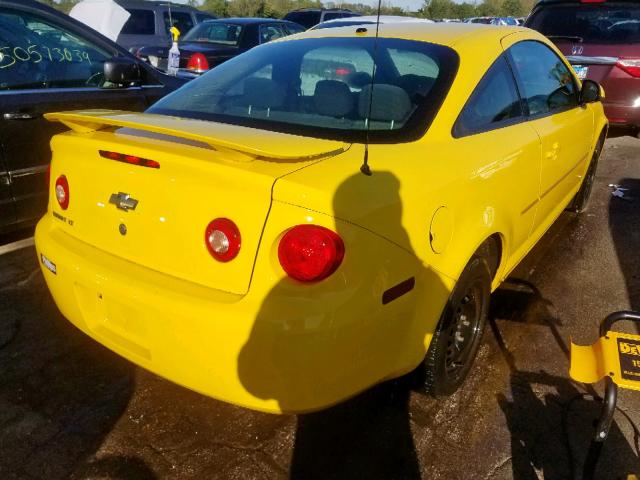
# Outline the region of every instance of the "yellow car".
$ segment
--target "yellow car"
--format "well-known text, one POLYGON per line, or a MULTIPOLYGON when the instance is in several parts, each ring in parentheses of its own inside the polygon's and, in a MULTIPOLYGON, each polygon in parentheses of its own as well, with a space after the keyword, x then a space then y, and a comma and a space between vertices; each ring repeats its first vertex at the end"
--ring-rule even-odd
POLYGON ((468 373, 481 340, 491 294, 567 207, 580 212, 586 205, 607 128, 597 83, 579 80, 555 46, 531 29, 455 24, 381 24, 378 40, 371 25, 312 31, 261 46, 227 62, 155 104, 145 114, 111 111, 52 113, 48 120, 63 122, 71 130, 53 138, 49 210, 36 229, 36 245, 46 281, 61 312, 81 330, 132 362, 186 387, 225 401, 266 412, 303 412, 326 408, 381 382, 424 367, 427 391, 439 396, 456 391, 468 373))

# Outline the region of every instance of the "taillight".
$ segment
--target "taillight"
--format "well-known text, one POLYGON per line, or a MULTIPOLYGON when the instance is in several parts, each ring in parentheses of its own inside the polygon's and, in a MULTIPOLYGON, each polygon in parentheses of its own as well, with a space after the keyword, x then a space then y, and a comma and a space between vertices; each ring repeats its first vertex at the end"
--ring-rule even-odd
POLYGON ((640 59, 628 59, 622 58, 617 61, 616 66, 618 67, 633 77, 640 78, 640 59))
POLYGON ((124 154, 116 152, 100 150, 98 154, 104 158, 134 165, 157 169, 161 167, 158 161, 142 158, 137 156, 124 154))
POLYGON ((209 64, 206 57, 201 53, 194 53, 189 59, 187 65, 187 69, 199 73, 209 70, 209 64))
POLYGON ((284 235, 279 244, 278 255, 281 266, 290 277, 302 282, 316 282, 328 277, 338 268, 343 259, 345 251, 343 242, 338 234, 324 227, 306 224, 295 226, 284 235))
POLYGON ((61 208, 64 210, 68 209, 70 199, 69 186, 66 176, 62 175, 56 179, 55 190, 56 198, 61 208))
POLYGON ((238 255, 241 245, 241 236, 238 228, 233 221, 226 218, 218 218, 209 223, 205 231, 205 243, 210 254, 217 260, 223 262, 227 262, 233 259, 238 255))

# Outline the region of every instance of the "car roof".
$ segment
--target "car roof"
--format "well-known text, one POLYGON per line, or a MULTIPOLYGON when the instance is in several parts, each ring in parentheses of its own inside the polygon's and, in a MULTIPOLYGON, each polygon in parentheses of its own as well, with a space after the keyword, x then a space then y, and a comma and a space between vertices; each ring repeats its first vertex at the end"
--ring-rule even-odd
POLYGON ((315 11, 336 12, 346 12, 357 13, 353 11, 348 9, 342 8, 325 8, 309 7, 307 8, 303 8, 292 10, 288 13, 298 12, 311 11, 315 11))
MULTIPOLYGON (((168 1, 152 0, 114 0, 116 3, 125 8, 147 8, 151 9, 156 8, 164 8, 168 10, 168 1)), ((179 4, 175 3, 171 3, 171 9, 178 11, 184 11, 188 10, 206 14, 206 12, 202 12, 191 6, 184 4, 179 4)))
MULTIPOLYGON (((458 23, 397 22, 396 22, 394 23, 381 23, 379 27, 379 36, 385 38, 392 38, 430 42, 452 47, 466 42, 491 41, 499 42, 503 38, 511 34, 519 32, 526 32, 533 38, 544 38, 541 34, 520 26, 497 26, 480 24, 458 23)), ((356 34, 356 25, 351 26, 339 27, 328 29, 313 29, 296 35, 292 38, 286 37, 276 41, 294 41, 298 39, 322 37, 363 37, 362 33, 356 34)), ((370 35, 375 35, 375 29, 371 29, 370 35)))
MULTIPOLYGON (((385 15, 380 15, 379 19, 381 23, 400 22, 423 22, 430 23, 433 21, 428 19, 416 17, 399 16, 385 15)), ((331 23, 352 22, 356 21, 371 22, 376 22, 378 18, 376 15, 366 15, 368 16, 363 16, 340 18, 328 20, 321 22, 323 24, 331 23)))
POLYGON ((233 17, 231 18, 221 18, 206 20, 200 23, 230 23, 242 25, 248 24, 265 23, 294 23, 287 20, 279 19, 268 18, 250 17, 233 17))

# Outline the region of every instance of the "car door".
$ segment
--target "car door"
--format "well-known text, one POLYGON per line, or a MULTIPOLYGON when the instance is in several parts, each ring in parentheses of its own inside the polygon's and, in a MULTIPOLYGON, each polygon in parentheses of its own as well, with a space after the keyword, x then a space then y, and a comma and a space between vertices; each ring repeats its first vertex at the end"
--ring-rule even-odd
POLYGON ((13 225, 16 221, 15 210, 10 187, 10 178, 8 169, 1 154, 1 145, 0 148, 0 233, 9 225, 13 225))
POLYGON ((540 141, 537 132, 527 120, 523 103, 519 95, 515 80, 504 53, 490 67, 464 106, 453 128, 456 150, 460 158, 469 159, 470 179, 481 191, 479 203, 495 206, 498 215, 509 220, 510 239, 507 271, 526 253, 529 238, 534 222, 539 189, 540 167, 540 141))
POLYGON ((593 137, 594 121, 592 112, 580 104, 578 84, 570 68, 558 54, 542 42, 527 40, 513 44, 508 51, 531 124, 539 134, 542 148, 539 202, 534 228, 544 230, 564 209, 580 184, 585 165, 589 160, 589 154, 593 137))
POLYGON ((8 173, 8 179, 15 208, 15 223, 35 220, 46 211, 47 196, 46 173, 50 159, 49 143, 52 136, 64 130, 62 125, 46 121, 42 114, 55 111, 96 108, 134 110, 141 111, 147 107, 146 87, 120 88, 103 84, 103 65, 115 53, 86 39, 70 25, 65 25, 54 16, 32 9, 0 6, 0 43, 3 55, 0 64, 0 142, 8 173))

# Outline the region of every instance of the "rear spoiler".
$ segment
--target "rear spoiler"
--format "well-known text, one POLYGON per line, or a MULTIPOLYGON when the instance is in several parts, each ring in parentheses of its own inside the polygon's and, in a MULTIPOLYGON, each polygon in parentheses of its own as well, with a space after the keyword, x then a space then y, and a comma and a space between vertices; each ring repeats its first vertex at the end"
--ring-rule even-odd
POLYGON ((56 113, 48 113, 44 115, 47 120, 62 123, 76 133, 87 134, 112 127, 128 128, 170 136, 202 143, 216 150, 231 150, 251 159, 269 159, 289 161, 300 161, 336 155, 347 150, 350 145, 343 142, 305 137, 233 125, 154 114, 109 110, 86 110, 56 113))

